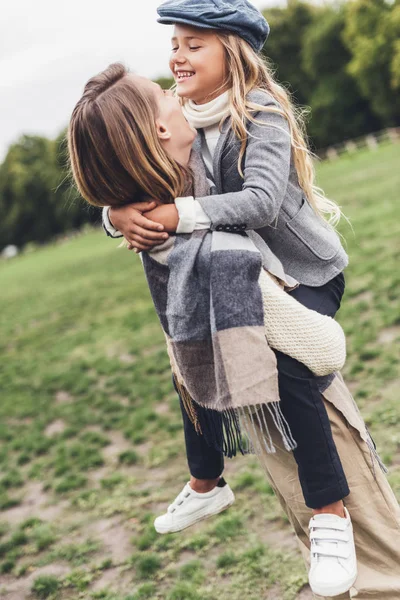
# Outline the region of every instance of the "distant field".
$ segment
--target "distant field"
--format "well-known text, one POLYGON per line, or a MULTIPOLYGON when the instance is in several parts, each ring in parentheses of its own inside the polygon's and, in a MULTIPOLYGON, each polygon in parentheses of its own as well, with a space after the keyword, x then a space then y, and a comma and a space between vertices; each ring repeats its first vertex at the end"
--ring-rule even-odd
MULTIPOLYGON (((23 600, 27 598, 129 600, 292 600, 309 598, 306 575, 290 529, 255 457, 241 457, 227 462, 226 476, 238 499, 228 512, 177 535, 157 536, 151 523, 168 506, 188 478, 178 402, 173 389, 162 335, 145 283, 139 258, 96 231, 0 264, 0 397, 0 597, 6 600, 23 600)), ((387 145, 374 152, 364 151, 318 167, 318 183, 341 204, 355 230, 342 223, 351 263, 346 275, 347 291, 339 318, 348 336, 348 360, 344 374, 366 418, 384 460, 390 467, 390 480, 400 498, 400 404, 399 400, 400 284, 400 145, 387 145)))

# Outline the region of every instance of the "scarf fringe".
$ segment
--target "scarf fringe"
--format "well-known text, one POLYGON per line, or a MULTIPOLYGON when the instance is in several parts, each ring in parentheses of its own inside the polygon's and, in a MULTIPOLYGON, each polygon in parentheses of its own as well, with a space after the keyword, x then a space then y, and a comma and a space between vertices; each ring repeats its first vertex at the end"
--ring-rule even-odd
POLYGON ((195 407, 194 402, 191 397, 185 386, 180 382, 176 376, 174 376, 174 383, 178 394, 181 400, 187 414, 194 427, 196 432, 200 435, 202 434, 202 430, 199 419, 198 412, 195 407))
POLYGON ((249 440, 254 439, 252 446, 255 454, 262 455, 264 450, 268 453, 272 454, 276 452, 268 423, 266 418, 265 409, 267 409, 271 417, 275 427, 280 434, 285 448, 288 452, 296 449, 297 445, 291 433, 289 425, 282 412, 279 402, 259 404, 250 407, 242 407, 239 409, 242 427, 249 440))
POLYGON ((221 412, 201 406, 192 399, 185 386, 174 376, 176 388, 186 412, 196 431, 199 435, 203 435, 207 445, 222 453, 229 458, 235 457, 239 451, 242 455, 251 454, 261 455, 264 449, 269 453, 276 453, 265 412, 266 407, 276 428, 279 432, 286 450, 291 451, 295 449, 297 445, 291 433, 290 428, 281 410, 279 402, 259 404, 249 407, 232 408, 221 412))
POLYGON ((370 451, 371 459, 373 470, 374 478, 376 479, 375 467, 374 460, 375 459, 379 466, 382 472, 386 475, 390 472, 385 465, 380 457, 379 453, 377 451, 375 443, 369 432, 368 428, 366 428, 367 435, 367 439, 366 443, 370 451))
POLYGON ((198 411, 198 415, 200 426, 206 442, 209 446, 222 453, 229 458, 236 456, 239 452, 244 455, 250 453, 247 440, 243 438, 237 411, 233 409, 226 410, 222 412, 202 407, 202 410, 198 411))
MULTIPOLYGON (((376 444, 373 439, 367 426, 365 424, 365 429, 367 438, 366 442, 368 447, 370 451, 371 460, 373 469, 374 478, 376 479, 374 459, 375 459, 379 466, 382 472, 386 475, 390 472, 389 471, 383 462, 377 450, 376 444)), ((362 418, 359 408, 353 396, 349 391, 350 396, 354 407, 358 415, 362 418)))
POLYGON ((236 456, 238 451, 244 454, 252 453, 247 440, 242 436, 238 414, 235 409, 231 409, 221 412, 201 406, 192 399, 186 388, 176 375, 174 375, 174 383, 185 410, 198 435, 203 435, 207 445, 222 453, 229 458, 236 456))

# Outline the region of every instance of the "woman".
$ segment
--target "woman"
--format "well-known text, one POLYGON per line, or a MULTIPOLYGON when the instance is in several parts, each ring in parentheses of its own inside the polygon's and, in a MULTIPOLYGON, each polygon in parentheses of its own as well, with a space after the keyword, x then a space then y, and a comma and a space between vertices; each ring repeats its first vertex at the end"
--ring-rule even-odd
MULTIPOLYGON (((73 172, 81 193, 95 205, 122 205, 132 197, 139 198, 153 190, 167 203, 178 193, 187 193, 189 172, 187 166, 194 133, 183 118, 176 100, 153 84, 129 74, 118 64, 90 81, 72 116, 69 132, 69 145, 73 172)), ((340 380, 336 377, 334 382, 325 393, 345 417, 335 431, 338 436, 351 425, 357 433, 355 443, 366 456, 369 440, 364 426, 340 380)), ((379 524, 399 522, 389 487, 379 479, 378 484, 385 494, 386 503, 383 508, 376 501, 375 510, 379 524)), ((385 538, 380 547, 386 552, 389 544, 385 538)), ((294 463, 288 467, 292 474, 291 480, 295 472, 294 463)), ((276 437, 276 430, 272 424, 271 434, 276 437)), ((290 510, 290 495, 285 501, 290 510)), ((168 209, 169 204, 163 204, 160 209, 168 209)), ((357 500, 357 485, 353 494, 357 500)), ((271 412, 265 416, 272 421, 271 412)), ((392 552, 389 562, 397 554, 392 552)), ((303 504, 303 516, 307 514, 303 504)))
MULTIPOLYGON (((111 209, 111 221, 137 249, 150 248, 159 234, 153 230, 163 224, 164 215, 176 233, 187 233, 209 227, 213 231, 257 230, 282 263, 286 274, 296 278, 300 285, 290 293, 303 305, 333 317, 339 308, 345 285, 343 271, 349 260, 334 229, 323 217, 330 214, 332 224, 338 220, 341 210, 315 187, 313 165, 303 132, 303 125, 285 89, 276 82, 271 71, 259 54, 269 33, 269 27, 263 16, 246 0, 236 0, 233 4, 220 0, 171 0, 159 6, 160 23, 174 24, 170 67, 177 83, 177 93, 182 99, 186 118, 200 133, 196 142, 217 189, 215 197, 190 196, 179 197, 161 213, 158 207, 144 215, 128 207, 111 209), (145 215, 151 221, 146 232, 145 215)), ((327 382, 319 380, 303 365, 283 352, 277 352, 281 408, 297 443, 294 454, 305 501, 314 514, 330 514, 348 520, 343 500, 350 491, 333 438, 322 394, 327 382)), ((199 469, 191 487, 217 493, 222 457, 217 455, 206 458, 211 467, 199 469)), ((328 569, 325 583, 316 583, 320 566, 315 560, 310 573, 310 585, 317 591, 337 589, 337 581, 331 582, 328 569)), ((191 443, 196 447, 198 440, 189 434, 188 456, 192 456, 191 443)), ((344 568, 342 590, 348 589, 349 575, 344 568)), ((186 509, 186 503, 175 504, 175 514, 186 509)), ((348 553, 356 560, 350 544, 348 553)))

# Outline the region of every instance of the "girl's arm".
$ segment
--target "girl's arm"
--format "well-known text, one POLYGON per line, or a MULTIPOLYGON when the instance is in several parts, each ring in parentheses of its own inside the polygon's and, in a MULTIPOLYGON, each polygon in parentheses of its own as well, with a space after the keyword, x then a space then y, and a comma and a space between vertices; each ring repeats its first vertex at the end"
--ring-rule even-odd
MULTIPOLYGON (((245 158, 243 187, 241 191, 210 196, 196 199, 211 221, 211 229, 235 225, 245 225, 245 229, 255 230, 271 224, 276 220, 285 196, 289 179, 291 155, 291 141, 288 122, 282 115, 276 113, 258 112, 254 117, 259 123, 250 122, 248 129, 248 141, 245 158)), ((264 104, 272 108, 276 106, 267 94, 263 94, 264 104)), ((229 169, 237 169, 237 164, 232 164, 229 169)), ((226 174, 222 173, 222 177, 229 177, 229 170, 226 174)))
MULTIPOLYGON (((178 233, 190 233, 199 228, 208 228, 212 230, 235 226, 242 230, 256 230, 271 224, 276 220, 286 193, 289 177, 291 157, 291 142, 288 121, 279 113, 259 111, 255 116, 257 123, 250 122, 248 128, 248 141, 243 169, 244 179, 241 191, 193 198, 176 199, 176 206, 179 216, 179 224, 178 233)), ((174 213, 174 205, 169 205, 164 214, 158 208, 151 213, 153 220, 165 224, 166 213, 174 213)), ((271 108, 277 108, 276 103, 266 93, 259 93, 256 100, 271 108)), ((238 165, 235 161, 228 169, 237 169, 238 165)), ((229 171, 221 176, 229 177, 229 171)))
POLYGON ((263 299, 264 309, 266 337, 271 347, 303 363, 314 373, 319 376, 328 375, 343 368, 346 357, 346 345, 345 336, 341 327, 334 319, 307 308, 283 290, 271 277, 266 271, 262 270, 259 281, 263 299))

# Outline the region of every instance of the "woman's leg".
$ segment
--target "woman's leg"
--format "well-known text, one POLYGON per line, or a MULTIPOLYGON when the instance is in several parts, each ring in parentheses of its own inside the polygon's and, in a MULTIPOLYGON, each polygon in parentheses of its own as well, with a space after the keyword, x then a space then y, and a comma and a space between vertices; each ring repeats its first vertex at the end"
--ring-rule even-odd
MULTIPOLYGON (((324 400, 325 406, 335 441, 351 491, 344 503, 352 516, 358 566, 358 577, 350 592, 334 599, 341 598, 363 600, 398 600, 400 596, 400 508, 384 474, 357 430, 350 426, 342 414, 329 402, 324 400)), ((309 566, 310 548, 308 529, 310 510, 306 507, 297 474, 297 467, 293 455, 284 449, 280 435, 273 426, 269 413, 265 410, 265 417, 271 426, 270 430, 276 449, 276 454, 269 454, 264 450, 260 459, 275 492, 295 531, 300 548, 307 567, 309 566)), ((260 439, 263 434, 258 429, 257 434, 260 439)))
MULTIPOLYGON (((293 436, 297 443, 297 448, 293 453, 298 466, 298 473, 306 505, 311 508, 318 509, 337 503, 349 494, 349 489, 339 456, 334 442, 328 417, 321 392, 329 382, 329 378, 314 376, 312 372, 300 362, 280 352, 276 352, 278 364, 280 397, 282 411, 289 424, 293 436)), ((324 286, 316 288, 301 285, 290 294, 306 307, 326 315, 333 317, 339 308, 344 289, 344 278, 342 274, 324 286)))

